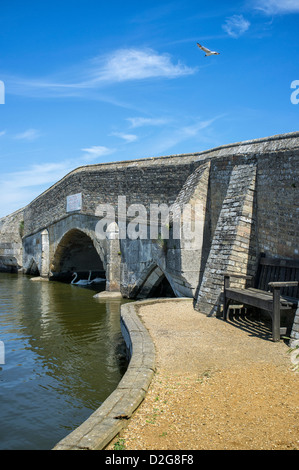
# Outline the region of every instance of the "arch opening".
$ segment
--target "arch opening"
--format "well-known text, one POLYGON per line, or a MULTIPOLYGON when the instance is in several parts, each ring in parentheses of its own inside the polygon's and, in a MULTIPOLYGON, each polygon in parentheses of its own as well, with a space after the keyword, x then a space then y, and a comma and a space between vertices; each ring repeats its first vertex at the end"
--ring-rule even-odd
POLYGON ((103 263, 90 237, 82 231, 77 229, 72 229, 63 236, 56 250, 51 268, 52 278, 67 282, 71 282, 74 273, 77 273, 79 279, 88 279, 90 270, 91 272, 91 280, 97 277, 104 278, 107 276, 106 275, 103 263))
POLYGON ((158 284, 152 287, 152 288, 149 293, 148 292, 147 298, 157 298, 164 297, 171 298, 176 297, 176 296, 168 280, 165 275, 163 275, 158 284))
POLYGON ((39 276, 40 274, 40 272, 37 264, 33 257, 26 271, 26 275, 27 274, 35 276, 39 276))
POLYGON ((172 298, 176 297, 175 293, 170 283, 165 275, 161 269, 157 265, 149 274, 144 282, 141 287, 136 297, 137 299, 152 298, 172 298))

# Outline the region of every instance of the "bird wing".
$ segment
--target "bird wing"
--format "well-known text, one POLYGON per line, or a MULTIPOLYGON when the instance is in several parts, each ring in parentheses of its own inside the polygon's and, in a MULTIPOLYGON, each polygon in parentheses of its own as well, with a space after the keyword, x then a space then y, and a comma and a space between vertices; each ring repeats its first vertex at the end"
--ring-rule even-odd
POLYGON ((197 46, 202 50, 207 53, 208 53, 212 52, 208 49, 204 47, 198 43, 197 42, 197 46))

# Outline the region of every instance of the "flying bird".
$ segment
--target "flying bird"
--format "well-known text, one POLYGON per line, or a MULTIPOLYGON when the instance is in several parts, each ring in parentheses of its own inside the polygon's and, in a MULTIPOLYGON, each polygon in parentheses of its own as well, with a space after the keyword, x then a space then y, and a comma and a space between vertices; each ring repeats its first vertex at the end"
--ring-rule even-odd
POLYGON ((217 55, 221 54, 219 52, 211 51, 208 49, 204 47, 198 43, 197 42, 197 46, 202 50, 207 53, 204 55, 206 56, 217 55))

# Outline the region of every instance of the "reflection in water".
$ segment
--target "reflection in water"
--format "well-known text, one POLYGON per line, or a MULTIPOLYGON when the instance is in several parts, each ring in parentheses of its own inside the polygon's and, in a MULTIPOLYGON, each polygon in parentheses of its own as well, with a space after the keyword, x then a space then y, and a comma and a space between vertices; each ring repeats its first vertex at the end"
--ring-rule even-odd
POLYGON ((27 276, 0 274, 0 338, 5 344, 5 363, 0 371, 0 409, 1 417, 0 440, 0 449, 50 449, 62 438, 87 418, 107 397, 116 387, 126 369, 125 348, 120 330, 120 306, 124 301, 118 300, 99 302, 93 298, 95 292, 89 289, 56 282, 31 282, 27 276))

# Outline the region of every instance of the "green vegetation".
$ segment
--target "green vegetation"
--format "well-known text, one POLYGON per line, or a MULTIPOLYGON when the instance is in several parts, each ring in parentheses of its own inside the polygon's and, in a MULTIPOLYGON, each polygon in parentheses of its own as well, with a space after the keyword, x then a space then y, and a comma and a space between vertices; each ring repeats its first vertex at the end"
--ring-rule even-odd
POLYGON ((24 220, 22 220, 19 225, 19 233, 21 238, 23 237, 24 233, 24 220))
POLYGON ((163 251, 165 254, 167 251, 167 240, 162 238, 162 236, 163 235, 159 234, 157 240, 156 238, 155 242, 163 251))
POLYGON ((121 438, 120 438, 115 442, 114 446, 114 450, 125 450, 125 439, 121 438))

